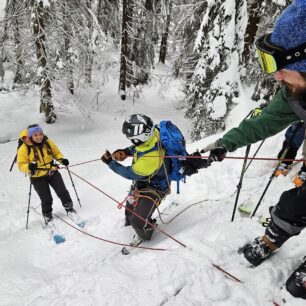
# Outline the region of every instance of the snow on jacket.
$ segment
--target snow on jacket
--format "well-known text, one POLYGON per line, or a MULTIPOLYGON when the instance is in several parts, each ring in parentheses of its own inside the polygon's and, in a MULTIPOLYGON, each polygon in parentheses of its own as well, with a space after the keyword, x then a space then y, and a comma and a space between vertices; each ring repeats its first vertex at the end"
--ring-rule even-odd
POLYGON ((267 138, 276 134, 283 130, 291 124, 299 121, 304 118, 299 117, 292 109, 288 103, 288 101, 285 87, 282 87, 276 94, 271 102, 263 110, 261 115, 242 121, 239 127, 232 129, 223 136, 221 142, 224 147, 230 152, 234 151, 238 148, 248 145, 267 138))
POLYGON ((109 168, 126 179, 140 181, 146 181, 150 186, 160 188, 163 190, 167 189, 166 177, 165 170, 163 165, 164 163, 168 172, 170 165, 170 160, 163 157, 165 154, 165 150, 162 148, 159 149, 159 132, 156 128, 151 138, 144 143, 138 146, 129 147, 128 149, 131 155, 133 155, 133 161, 131 166, 124 166, 114 160, 109 163, 109 168))
POLYGON ((22 139, 23 143, 19 148, 17 154, 17 164, 20 171, 28 174, 33 178, 42 176, 47 175, 49 170, 57 170, 57 167, 53 165, 53 159, 58 160, 62 159, 64 156, 58 148, 56 144, 50 139, 45 138, 41 144, 33 144, 27 134, 27 129, 22 131, 20 135, 20 139, 22 139), (28 167, 31 162, 37 162, 37 168, 42 168, 48 170, 37 170, 34 175, 31 175, 28 167), (46 143, 47 141, 50 148, 49 149, 46 143), (37 157, 36 159, 35 154, 37 157))

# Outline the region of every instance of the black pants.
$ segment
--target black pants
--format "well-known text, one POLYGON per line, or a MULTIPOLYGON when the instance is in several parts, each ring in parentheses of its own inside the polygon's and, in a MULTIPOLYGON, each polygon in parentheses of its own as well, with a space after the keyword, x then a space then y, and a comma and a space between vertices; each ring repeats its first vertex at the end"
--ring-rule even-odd
POLYGON ((277 205, 271 208, 271 216, 275 224, 291 236, 299 234, 306 226, 306 180, 300 188, 294 188, 290 190, 283 192, 277 205))
POLYGON ((128 210, 125 210, 125 215, 127 220, 139 236, 144 240, 150 240, 154 230, 147 222, 147 221, 151 223, 152 221, 151 217, 155 210, 162 200, 165 194, 161 191, 155 189, 145 188, 136 191, 140 194, 137 202, 134 206, 128 201, 126 202, 126 206, 142 217, 145 221, 141 219, 128 210))
POLYGON ((66 210, 71 210, 73 207, 72 201, 68 191, 66 188, 61 175, 57 170, 51 176, 47 175, 42 177, 35 178, 31 178, 31 181, 36 191, 39 196, 41 201, 42 211, 43 215, 51 214, 52 210, 52 206, 53 200, 51 193, 50 186, 52 187, 61 201, 66 210))

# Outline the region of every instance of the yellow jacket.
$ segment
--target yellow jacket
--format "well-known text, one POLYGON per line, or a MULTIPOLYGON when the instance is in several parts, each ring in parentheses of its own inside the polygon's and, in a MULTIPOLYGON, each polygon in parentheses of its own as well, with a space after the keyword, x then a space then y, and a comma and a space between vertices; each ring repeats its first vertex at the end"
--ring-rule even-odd
POLYGON ((140 145, 135 147, 135 150, 132 167, 133 171, 138 175, 143 176, 149 176, 153 175, 161 168, 165 154, 165 150, 162 148, 158 148, 159 136, 159 130, 155 129, 154 133, 150 139, 144 143, 140 145))
POLYGON ((20 135, 20 139, 24 142, 19 148, 17 154, 17 164, 20 171, 26 173, 33 178, 42 176, 47 175, 49 170, 57 170, 57 167, 52 164, 53 159, 58 160, 62 159, 64 156, 53 141, 44 137, 43 143, 40 145, 34 145, 31 141, 27 134, 27 129, 22 131, 20 135), (31 162, 37 162, 37 168, 42 168, 48 170, 36 170, 35 174, 32 176, 28 167, 31 162), (47 146, 46 141, 48 144, 47 146))

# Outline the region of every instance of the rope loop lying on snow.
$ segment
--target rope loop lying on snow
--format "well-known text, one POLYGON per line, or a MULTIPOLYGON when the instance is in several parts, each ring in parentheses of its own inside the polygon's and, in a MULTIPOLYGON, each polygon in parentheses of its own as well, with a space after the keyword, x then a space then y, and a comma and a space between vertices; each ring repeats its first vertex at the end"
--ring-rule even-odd
MULTIPOLYGON (((169 251, 171 250, 161 248, 157 248, 141 246, 134 246, 127 244, 122 243, 106 239, 89 233, 84 231, 68 222, 58 215, 57 214, 53 214, 53 215, 64 223, 77 231, 81 232, 83 234, 98 240, 113 244, 117 245, 130 247, 142 249, 158 251, 169 251)), ((37 211, 37 209, 32 206, 31 205, 31 209, 35 211, 38 215, 43 215, 37 211)))
POLYGON ((120 202, 105 192, 101 189, 97 187, 91 183, 87 180, 80 176, 74 172, 70 170, 71 173, 80 179, 85 182, 89 185, 97 190, 102 193, 120 206, 125 207, 125 209, 133 214, 138 218, 150 225, 153 228, 157 230, 165 235, 177 243, 186 248, 186 245, 167 233, 154 224, 145 219, 140 215, 132 209, 128 207, 121 202, 120 202))

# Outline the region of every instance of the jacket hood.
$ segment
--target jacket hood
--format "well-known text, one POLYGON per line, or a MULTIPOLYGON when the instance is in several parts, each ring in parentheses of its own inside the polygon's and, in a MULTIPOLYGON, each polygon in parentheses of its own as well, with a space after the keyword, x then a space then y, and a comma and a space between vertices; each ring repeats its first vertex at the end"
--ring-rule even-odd
POLYGON ((24 130, 20 133, 19 138, 21 141, 27 145, 32 146, 30 145, 34 145, 33 144, 31 140, 28 136, 28 133, 26 128, 25 130, 24 130))

